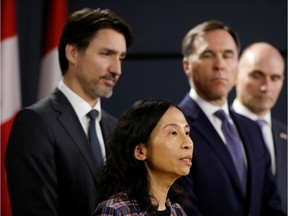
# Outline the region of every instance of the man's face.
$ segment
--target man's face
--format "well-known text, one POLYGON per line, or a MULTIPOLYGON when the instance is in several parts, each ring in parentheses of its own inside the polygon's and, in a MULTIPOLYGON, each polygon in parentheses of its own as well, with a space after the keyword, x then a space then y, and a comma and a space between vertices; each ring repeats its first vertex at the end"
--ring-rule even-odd
POLYGON ((283 85, 284 75, 284 63, 280 56, 276 56, 272 53, 266 52, 262 52, 258 53, 248 52, 245 57, 245 62, 241 63, 241 67, 239 67, 239 73, 237 87, 237 98, 250 110, 258 115, 263 115, 269 111, 275 104, 278 98, 283 85))
POLYGON ((213 30, 206 33, 202 36, 198 36, 195 40, 195 50, 187 59, 186 73, 196 91, 200 97, 216 105, 222 105, 226 100, 229 93, 235 84, 237 73, 238 56, 237 47, 231 35, 224 30, 213 30))
POLYGON ((96 34, 90 42, 88 47, 83 51, 76 49, 77 56, 75 62, 75 68, 74 78, 76 78, 77 87, 77 91, 80 95, 82 97, 87 100, 94 100, 100 97, 104 97, 109 98, 113 92, 113 88, 116 84, 121 74, 121 65, 122 61, 125 57, 126 53, 126 44, 125 37, 120 33, 112 29, 100 29, 96 34))

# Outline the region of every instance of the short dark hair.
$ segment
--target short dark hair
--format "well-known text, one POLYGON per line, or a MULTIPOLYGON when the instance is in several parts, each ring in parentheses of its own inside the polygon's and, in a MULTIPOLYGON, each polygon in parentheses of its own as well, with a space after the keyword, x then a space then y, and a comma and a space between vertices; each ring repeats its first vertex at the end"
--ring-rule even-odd
POLYGON ((204 34, 210 31, 220 29, 227 31, 232 37, 234 40, 238 50, 238 55, 240 51, 240 40, 238 35, 232 28, 220 21, 215 20, 211 20, 199 24, 190 30, 185 36, 182 41, 182 45, 181 50, 183 57, 187 57, 194 52, 194 46, 195 38, 204 34))
POLYGON ((91 40, 95 35, 98 30, 106 28, 111 29, 123 34, 125 38, 127 47, 131 46, 133 39, 132 32, 130 26, 113 11, 109 9, 95 9, 85 8, 72 13, 69 17, 66 23, 63 28, 58 48, 60 66, 63 76, 68 68, 68 61, 66 57, 65 50, 66 45, 70 43, 75 44, 80 50, 84 50, 88 47, 91 40))
MULTIPOLYGON (((144 163, 134 157, 134 148, 141 143, 147 144, 150 138, 151 133, 159 121, 170 107, 175 107, 179 109, 175 103, 164 99, 147 99, 145 100, 141 100, 133 104, 121 117, 106 146, 106 163, 103 168, 99 178, 99 186, 100 202, 107 199, 112 195, 117 193, 124 192, 128 195, 131 200, 136 200, 139 204, 142 210, 154 211, 157 210, 151 201, 149 175, 144 163)), ((169 191, 168 195, 171 201, 171 202, 180 202, 185 200, 184 196, 177 192, 177 190, 172 186, 169 191)))

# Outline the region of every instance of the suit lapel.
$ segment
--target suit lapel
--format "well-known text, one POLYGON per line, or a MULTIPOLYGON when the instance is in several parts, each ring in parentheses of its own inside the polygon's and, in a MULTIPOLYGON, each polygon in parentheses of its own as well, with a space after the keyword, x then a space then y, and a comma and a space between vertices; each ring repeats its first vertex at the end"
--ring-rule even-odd
POLYGON ((280 175, 285 175, 286 177, 287 169, 287 153, 286 155, 287 149, 287 129, 276 121, 272 119, 272 126, 273 140, 275 149, 276 157, 276 174, 282 176, 280 175), (286 173, 285 171, 286 169, 286 173))
POLYGON ((104 141, 105 144, 105 146, 108 139, 110 134, 111 134, 112 130, 115 126, 116 122, 116 118, 115 120, 110 117, 108 113, 106 113, 106 111, 102 109, 102 117, 100 123, 100 125, 104 141))
POLYGON ((189 123, 191 128, 192 139, 193 141, 193 133, 197 131, 207 142, 206 142, 211 148, 218 157, 227 171, 233 182, 234 182, 240 193, 244 194, 241 189, 241 185, 231 156, 227 148, 223 142, 221 138, 207 117, 204 113, 192 98, 188 94, 182 102, 180 106, 184 113, 189 123))
POLYGON ((73 108, 66 97, 64 95, 60 90, 56 89, 51 97, 52 107, 60 113, 59 120, 59 122, 63 127, 72 139, 74 143, 82 155, 84 160, 86 161, 89 168, 96 182, 96 177, 97 169, 96 162, 90 147, 89 146, 89 142, 85 133, 73 108))

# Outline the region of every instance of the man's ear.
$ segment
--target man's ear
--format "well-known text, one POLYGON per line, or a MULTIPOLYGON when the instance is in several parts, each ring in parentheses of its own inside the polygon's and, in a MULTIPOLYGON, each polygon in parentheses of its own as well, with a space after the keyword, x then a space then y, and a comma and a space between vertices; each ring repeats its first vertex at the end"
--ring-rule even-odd
POLYGON ((70 63, 75 64, 77 61, 77 56, 78 52, 77 47, 73 44, 67 44, 65 48, 65 51, 66 57, 70 63))
POLYGON ((185 56, 182 60, 182 64, 184 72, 185 72, 186 76, 190 76, 189 75, 191 72, 191 65, 186 57, 185 56))
POLYGON ((137 145, 134 150, 134 157, 139 160, 144 161, 146 158, 147 149, 146 149, 145 145, 141 143, 142 144, 137 145))

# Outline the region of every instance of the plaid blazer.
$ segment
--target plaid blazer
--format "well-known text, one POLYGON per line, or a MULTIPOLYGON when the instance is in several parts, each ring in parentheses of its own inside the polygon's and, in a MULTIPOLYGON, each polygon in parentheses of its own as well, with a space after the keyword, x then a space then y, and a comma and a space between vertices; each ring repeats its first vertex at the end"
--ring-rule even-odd
MULTIPOLYGON (((104 201, 99 204, 95 211, 95 212, 94 216, 126 216, 134 216, 138 215, 143 216, 147 216, 156 215, 150 213, 146 211, 141 211, 138 203, 134 200, 129 199, 129 198, 126 193, 117 193, 119 194, 112 195, 109 199, 104 201)), ((186 216, 186 214, 180 204, 176 203, 172 204, 170 200, 168 198, 166 201, 166 206, 169 208, 171 216, 186 216)))

